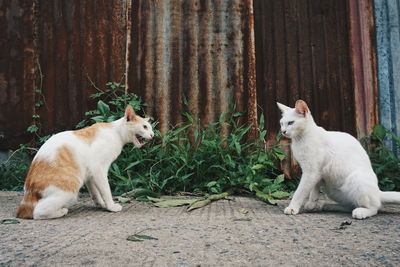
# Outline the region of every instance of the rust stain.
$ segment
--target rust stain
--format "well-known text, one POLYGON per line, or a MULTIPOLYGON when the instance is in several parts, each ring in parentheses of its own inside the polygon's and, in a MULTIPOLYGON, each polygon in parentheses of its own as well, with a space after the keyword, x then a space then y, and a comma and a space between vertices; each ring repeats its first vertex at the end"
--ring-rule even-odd
POLYGON ((253 0, 246 0, 246 11, 244 15, 248 19, 245 19, 245 31, 244 29, 245 37, 245 63, 247 67, 247 72, 244 79, 245 87, 248 91, 248 102, 247 106, 248 118, 248 123, 251 123, 251 129, 248 138, 253 139, 253 140, 257 138, 258 122, 257 107, 257 98, 256 75, 256 53, 255 48, 254 27, 253 0))
POLYGON ((31 114, 33 114, 35 100, 34 91, 36 87, 36 74, 35 56, 36 58, 35 39, 36 21, 35 19, 36 1, 1 1, 0 8, 0 104, 0 133, 6 137, 0 139, 0 149, 7 149, 11 147, 18 147, 19 144, 27 141, 31 137, 27 134, 26 129, 32 122, 31 114), (17 119, 9 119, 17 117, 17 119))
MULTIPOLYGON (((177 125, 186 119, 182 116, 182 112, 188 112, 192 115, 195 126, 203 127, 218 120, 221 113, 228 110, 235 104, 239 111, 247 111, 247 121, 253 124, 252 133, 257 129, 257 118, 254 33, 252 1, 200 1, 196 0, 178 1, 168 0, 164 1, 134 1, 132 8, 132 43, 130 49, 132 54, 128 72, 128 80, 130 91, 142 96, 148 104, 146 111, 160 121, 160 131, 165 132, 171 125, 177 125)), ((230 129, 224 128, 223 135, 227 135, 230 129)))
POLYGON ((43 134, 58 132, 72 127, 82 120, 86 111, 95 108, 95 101, 91 100, 90 95, 99 91, 91 83, 102 90, 106 88, 106 83, 112 81, 124 83, 126 56, 126 1, 66 1, 56 0, 51 2, 39 1, 38 23, 40 64, 44 76, 43 91, 43 96, 46 101, 45 107, 41 109, 42 128, 43 134))
MULTIPOLYGON (((279 111, 275 107, 276 100, 292 106, 299 97, 307 101, 318 123, 328 129, 341 130, 355 134, 359 128, 366 133, 378 120, 377 93, 373 39, 372 0, 364 1, 328 0, 322 1, 229 0, 225 1, 199 0, 179 1, 175 0, 73 1, 56 0, 27 2, 3 1, 0 7, 0 38, 7 41, 0 43, 0 103, 0 131, 4 131, 6 138, 0 141, 0 148, 15 147, 29 138, 25 130, 32 121, 31 116, 34 112, 35 95, 34 90, 38 85, 38 67, 44 73, 43 94, 46 105, 40 111, 43 134, 53 133, 70 128, 82 119, 84 112, 96 106, 89 96, 97 91, 91 84, 88 77, 102 90, 108 81, 125 82, 127 92, 137 93, 147 105, 146 112, 160 121, 159 127, 162 132, 185 121, 184 112, 190 113, 196 126, 203 127, 218 120, 220 114, 235 104, 238 111, 247 111, 246 121, 253 124, 248 138, 256 138, 258 115, 264 114, 269 140, 278 132, 279 111), (7 118, 14 116, 16 105, 22 106, 19 119, 8 122, 7 118), (39 55, 39 64, 34 63, 39 55), (14 14, 10 18, 4 14, 14 14)), ((224 128, 224 136, 230 129, 224 128)))
POLYGON ((130 59, 131 57, 132 37, 132 0, 126 0, 126 33, 127 37, 126 35, 125 60, 125 94, 127 94, 129 90, 129 83, 127 70, 130 69, 129 64, 130 59))
POLYGON ((355 100, 355 113, 357 132, 360 137, 365 135, 371 132, 374 125, 378 123, 379 119, 378 102, 377 69, 376 71, 376 53, 374 43, 374 31, 373 8, 373 4, 372 0, 364 1, 358 1, 352 0, 348 2, 350 17, 350 35, 352 59, 352 69, 354 82, 355 100))

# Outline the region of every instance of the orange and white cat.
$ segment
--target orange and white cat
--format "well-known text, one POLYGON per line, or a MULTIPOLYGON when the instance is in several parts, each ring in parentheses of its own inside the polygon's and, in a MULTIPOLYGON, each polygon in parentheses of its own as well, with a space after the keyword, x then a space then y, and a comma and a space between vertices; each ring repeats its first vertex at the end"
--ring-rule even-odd
POLYGON ((122 209, 121 205, 114 203, 107 177, 108 170, 111 164, 120 154, 123 146, 127 143, 132 142, 139 148, 143 145, 143 140, 153 138, 154 134, 148 119, 137 116, 131 106, 127 106, 124 118, 108 123, 98 123, 83 129, 72 131, 65 131, 54 135, 40 148, 33 160, 27 175, 24 188, 25 192, 23 200, 17 210, 16 217, 21 218, 48 219, 62 217, 68 213, 68 206, 76 202, 79 190, 82 185, 86 184, 94 202, 101 207, 115 213, 122 209))

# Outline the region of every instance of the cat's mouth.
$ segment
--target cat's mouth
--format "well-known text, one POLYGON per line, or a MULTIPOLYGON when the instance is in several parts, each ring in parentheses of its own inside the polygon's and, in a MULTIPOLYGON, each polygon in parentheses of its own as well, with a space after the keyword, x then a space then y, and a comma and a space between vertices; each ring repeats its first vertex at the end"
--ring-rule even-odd
POLYGON ((136 146, 137 147, 139 148, 144 145, 145 139, 144 137, 138 134, 135 135, 135 140, 134 142, 136 146))

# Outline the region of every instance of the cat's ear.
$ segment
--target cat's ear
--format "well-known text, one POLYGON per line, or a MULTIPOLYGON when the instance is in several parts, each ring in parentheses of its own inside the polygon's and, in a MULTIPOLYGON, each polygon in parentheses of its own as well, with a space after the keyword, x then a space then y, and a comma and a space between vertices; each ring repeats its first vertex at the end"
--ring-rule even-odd
POLYGON ((281 111, 283 113, 287 112, 287 111, 291 110, 291 108, 282 104, 278 102, 277 103, 278 107, 281 111))
POLYGON ((136 114, 132 107, 129 105, 128 105, 125 110, 125 118, 127 122, 135 120, 136 114))
POLYGON ((295 106, 295 111, 299 114, 303 116, 306 116, 307 113, 310 112, 308 107, 305 101, 301 100, 297 100, 295 106))
POLYGON ((143 119, 148 122, 148 121, 151 119, 147 117, 145 118, 143 119))

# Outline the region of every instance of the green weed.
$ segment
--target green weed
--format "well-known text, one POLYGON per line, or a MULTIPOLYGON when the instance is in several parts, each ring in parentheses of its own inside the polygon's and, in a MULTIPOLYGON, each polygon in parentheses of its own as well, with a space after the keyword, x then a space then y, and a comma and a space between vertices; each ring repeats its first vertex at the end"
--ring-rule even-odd
MULTIPOLYGON (((109 170, 109 182, 114 193, 118 195, 130 191, 140 189, 163 194, 170 194, 181 191, 218 194, 228 190, 233 191, 237 190, 256 193, 261 198, 272 203, 275 198, 286 197, 288 188, 278 167, 278 162, 286 156, 278 145, 266 149, 258 144, 263 143, 266 133, 264 129, 264 117, 260 119, 259 139, 254 141, 245 140, 251 125, 239 124, 238 119, 245 114, 233 111, 221 114, 220 120, 204 128, 199 127, 200 122, 195 122, 189 113, 184 113, 187 122, 171 129, 162 135, 156 128, 157 122, 153 123, 156 137, 139 150, 132 144, 127 144, 118 158, 111 166, 109 170), (230 133, 225 137, 223 133, 227 127, 230 133)), ((116 83, 107 83, 108 89, 94 94, 92 98, 98 100, 97 109, 86 112, 87 118, 78 124, 75 128, 81 128, 97 122, 110 122, 123 116, 126 105, 131 105, 141 115, 145 105, 135 94, 124 94, 123 85, 116 83)), ((25 161, 10 161, 1 167, 7 169, 13 182, 6 184, 8 180, 1 178, 3 182, 1 189, 21 189, 30 158, 25 161)), ((40 138, 39 143, 46 141, 49 136, 40 138)))
POLYGON ((25 177, 31 162, 36 151, 26 147, 23 144, 20 148, 12 153, 7 161, 0 163, 0 190, 22 190, 24 185, 25 177))
POLYGON ((398 151, 400 151, 400 139, 392 132, 386 129, 381 125, 376 125, 373 129, 372 134, 365 138, 363 143, 369 154, 372 164, 374 170, 378 177, 379 182, 379 186, 381 190, 388 191, 400 191, 400 160, 399 155, 395 153, 392 149, 385 145, 385 141, 391 139, 397 148, 398 151))

